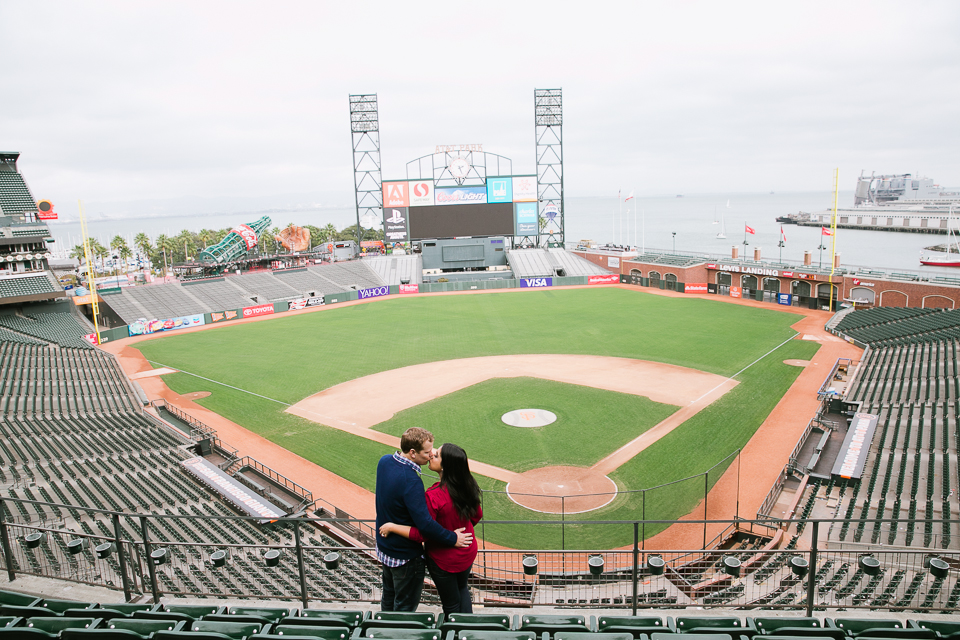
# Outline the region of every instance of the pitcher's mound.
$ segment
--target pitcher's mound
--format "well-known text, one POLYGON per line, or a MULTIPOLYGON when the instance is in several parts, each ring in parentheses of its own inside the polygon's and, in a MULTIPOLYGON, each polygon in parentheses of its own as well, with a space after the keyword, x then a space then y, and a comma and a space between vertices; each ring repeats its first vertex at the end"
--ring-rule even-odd
POLYGON ((550 466, 536 469, 521 474, 520 479, 510 482, 506 488, 509 497, 519 505, 532 510, 545 513, 567 514, 588 512, 609 504, 617 495, 617 485, 606 476, 592 469, 566 466, 550 466))

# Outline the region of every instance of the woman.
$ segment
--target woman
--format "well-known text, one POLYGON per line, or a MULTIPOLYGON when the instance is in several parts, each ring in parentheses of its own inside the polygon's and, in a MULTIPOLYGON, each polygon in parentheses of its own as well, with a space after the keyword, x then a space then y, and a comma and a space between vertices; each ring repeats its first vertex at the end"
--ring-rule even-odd
MULTIPOLYGON (((453 531, 463 528, 470 534, 474 534, 474 526, 482 517, 479 486, 471 474, 465 451, 457 445, 445 443, 429 462, 429 469, 440 475, 440 480, 426 491, 425 495, 428 508, 433 518, 446 529, 453 531)), ((477 543, 475 537, 472 544, 465 548, 445 547, 426 540, 426 564, 440 597, 444 613, 473 613, 468 583, 470 571, 477 554, 477 543)), ((394 533, 418 542, 425 542, 423 538, 415 527, 386 523, 380 527, 380 534, 385 537, 394 533)))

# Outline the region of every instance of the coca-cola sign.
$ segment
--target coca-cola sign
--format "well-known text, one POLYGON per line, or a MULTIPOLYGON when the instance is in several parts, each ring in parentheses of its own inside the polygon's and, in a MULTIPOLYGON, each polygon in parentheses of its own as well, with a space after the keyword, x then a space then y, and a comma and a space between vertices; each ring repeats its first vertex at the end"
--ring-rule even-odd
POLYGON ((251 227, 241 224, 232 230, 232 232, 237 233, 245 242, 248 251, 257 245, 257 234, 251 227))

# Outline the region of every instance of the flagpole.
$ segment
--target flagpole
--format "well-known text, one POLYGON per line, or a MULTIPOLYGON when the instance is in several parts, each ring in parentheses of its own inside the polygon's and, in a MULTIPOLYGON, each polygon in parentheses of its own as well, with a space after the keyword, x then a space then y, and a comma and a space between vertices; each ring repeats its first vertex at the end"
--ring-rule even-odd
MULTIPOLYGON (((622 193, 618 192, 619 215, 620 223, 620 240, 622 244, 622 201, 621 194, 622 193)), ((616 222, 615 220, 614 229, 614 234, 616 238, 616 222)))
POLYGON ((831 229, 832 233, 831 260, 830 289, 830 294, 829 311, 833 312, 833 277, 836 266, 836 246, 837 216, 838 196, 839 174, 839 168, 837 168, 835 174, 835 185, 834 204, 831 229))

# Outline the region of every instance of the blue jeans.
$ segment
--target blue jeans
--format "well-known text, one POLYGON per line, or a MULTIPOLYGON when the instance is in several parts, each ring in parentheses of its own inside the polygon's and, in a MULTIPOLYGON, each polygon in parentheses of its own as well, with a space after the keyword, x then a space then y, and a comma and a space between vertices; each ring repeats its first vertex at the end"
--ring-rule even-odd
POLYGON ((381 611, 416 611, 419 604, 425 575, 425 566, 423 558, 419 556, 398 567, 393 568, 383 565, 381 611))
POLYGON ((440 568, 433 559, 428 556, 426 561, 429 572, 438 592, 444 614, 457 613, 473 613, 471 598, 468 581, 471 572, 470 568, 458 573, 450 573, 440 568))

